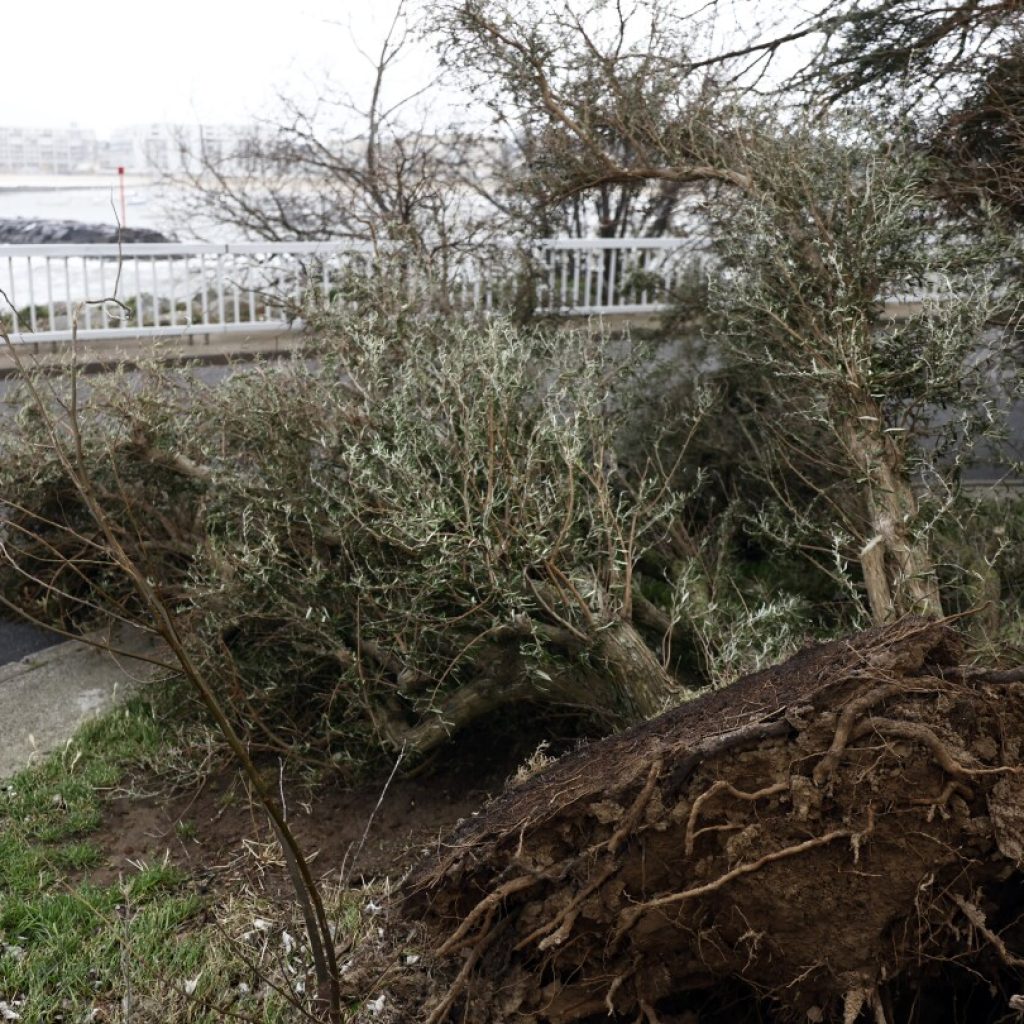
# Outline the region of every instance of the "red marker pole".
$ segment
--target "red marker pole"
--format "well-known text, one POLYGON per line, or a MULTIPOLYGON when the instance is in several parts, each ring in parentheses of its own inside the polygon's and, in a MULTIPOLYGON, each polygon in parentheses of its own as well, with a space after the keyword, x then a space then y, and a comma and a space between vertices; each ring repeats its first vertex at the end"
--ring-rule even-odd
POLYGON ((119 179, 120 200, 121 212, 121 225, 122 229, 127 226, 126 213, 125 190, 125 168, 122 166, 118 166, 117 171, 119 179))

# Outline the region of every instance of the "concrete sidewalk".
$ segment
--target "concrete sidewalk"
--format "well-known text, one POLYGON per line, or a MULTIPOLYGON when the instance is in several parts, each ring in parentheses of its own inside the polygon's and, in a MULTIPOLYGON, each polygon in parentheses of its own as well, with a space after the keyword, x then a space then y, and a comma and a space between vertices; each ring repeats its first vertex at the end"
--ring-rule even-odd
MULTIPOLYGON (((121 630, 110 639, 111 646, 126 653, 116 655, 79 641, 64 642, 0 667, 0 778, 8 777, 34 760, 64 745, 84 721, 109 709, 157 670, 155 666, 137 657, 144 656, 166 659, 166 651, 157 639, 140 631, 121 630)), ((107 642, 108 636, 104 633, 91 636, 95 642, 107 642)))

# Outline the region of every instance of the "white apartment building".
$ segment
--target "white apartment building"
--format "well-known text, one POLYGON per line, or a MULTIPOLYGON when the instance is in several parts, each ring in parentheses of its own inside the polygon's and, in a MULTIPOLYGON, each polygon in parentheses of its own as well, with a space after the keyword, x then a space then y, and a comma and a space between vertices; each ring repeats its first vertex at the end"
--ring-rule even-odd
POLYGON ((95 132, 72 125, 68 128, 40 128, 0 127, 0 173, 45 173, 66 174, 96 170, 99 148, 95 132))
POLYGON ((143 173, 174 173, 197 168, 202 158, 213 162, 230 161, 252 131, 251 127, 231 125, 182 125, 154 123, 128 126, 114 131, 104 149, 104 163, 109 166, 124 166, 126 170, 143 173))

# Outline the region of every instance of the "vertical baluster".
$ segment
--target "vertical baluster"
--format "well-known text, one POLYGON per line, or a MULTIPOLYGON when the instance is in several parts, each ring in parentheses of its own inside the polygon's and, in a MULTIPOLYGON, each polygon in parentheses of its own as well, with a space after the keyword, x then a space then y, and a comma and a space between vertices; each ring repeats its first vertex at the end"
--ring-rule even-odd
POLYGON ((155 255, 150 257, 151 280, 152 292, 151 303, 153 310, 153 326, 159 326, 161 318, 160 309, 160 290, 158 285, 157 259, 155 255))
POLYGON ((205 253, 199 253, 198 268, 200 284, 200 297, 202 324, 205 326, 210 324, 209 305, 208 288, 206 268, 206 257, 205 253))
MULTIPOLYGON (((98 299, 106 300, 107 295, 104 267, 106 262, 105 257, 100 256, 98 259, 99 269, 99 283, 100 285, 98 299)), ((105 328, 109 326, 109 319, 107 311, 107 305, 104 300, 99 306, 102 327, 105 328)))
POLYGON ((51 262, 51 257, 44 257, 45 265, 48 315, 48 330, 55 330, 55 314, 51 262))
POLYGON ((70 269, 70 257, 66 256, 63 258, 64 296, 64 329, 70 329, 72 309, 74 298, 72 293, 70 269))
POLYGON ((11 318, 11 327, 12 331, 19 331, 17 312, 17 290, 15 282, 14 269, 14 262, 12 257, 8 257, 7 261, 8 269, 8 289, 7 293, 8 299, 12 308, 0 310, 0 314, 6 315, 9 314, 11 318))
POLYGON ((216 256, 216 265, 215 269, 217 289, 217 305, 220 325, 226 325, 225 295, 224 290, 224 277, 223 254, 218 252, 216 256))
POLYGON ((29 314, 30 328, 33 333, 37 330, 37 320, 35 304, 34 271, 32 263, 32 257, 27 257, 29 294, 29 314))
POLYGON ((92 291, 90 277, 90 266, 88 257, 84 256, 81 259, 82 264, 83 292, 80 301, 82 309, 82 315, 84 323, 84 329, 89 330, 92 326, 92 308, 88 300, 92 298, 92 291))
POLYGON ((579 248, 574 248, 571 253, 573 269, 572 306, 574 308, 578 307, 580 303, 580 252, 579 248))
POLYGON ((193 297, 192 288, 191 257, 186 254, 181 259, 183 297, 182 324, 187 327, 193 323, 193 297))
POLYGON ((133 267, 135 298, 135 317, 136 325, 139 329, 144 326, 143 313, 143 303, 140 276, 140 264, 141 260, 139 256, 135 255, 132 260, 133 267))
POLYGON ((170 318, 169 322, 171 326, 177 326, 177 300, 176 287, 175 256, 169 256, 167 263, 167 268, 169 276, 168 286, 169 296, 170 318))
MULTIPOLYGON (((236 276, 232 281, 234 321, 237 325, 241 320, 241 314, 240 283, 236 276)), ((232 268, 237 270, 237 259, 232 261, 232 268)))

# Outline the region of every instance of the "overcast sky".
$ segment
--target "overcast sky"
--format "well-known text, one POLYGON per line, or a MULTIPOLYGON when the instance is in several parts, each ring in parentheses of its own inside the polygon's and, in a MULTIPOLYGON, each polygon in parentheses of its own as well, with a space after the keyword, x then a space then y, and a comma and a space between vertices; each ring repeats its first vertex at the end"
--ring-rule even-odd
MULTIPOLYGON (((339 90, 366 95, 373 69, 359 50, 378 51, 399 0, 65 0, 0 0, 0 73, 3 77, 0 125, 63 127, 75 123, 105 134, 118 126, 154 122, 191 123, 245 123, 260 115, 273 118, 276 94, 305 99, 319 91, 328 75, 339 90)), ((806 13, 806 0, 720 0, 714 41, 719 45, 752 28, 751 17, 759 9, 794 18, 806 13)), ((421 88, 436 76, 435 58, 427 44, 413 42, 399 65, 389 75, 389 100, 421 88)), ((455 92, 446 90, 431 97, 428 118, 444 124, 444 103, 460 102, 455 92)), ((683 7, 706 11, 704 0, 673 0, 683 7)), ((412 20, 427 0, 405 0, 412 20)))
MULTIPOLYGON (((104 133, 121 125, 144 122, 243 122, 269 112, 275 92, 307 93, 329 72, 341 87, 357 92, 367 81, 368 65, 354 45, 352 35, 366 47, 378 47, 394 8, 387 0, 168 0, 158 3, 148 0, 0 0, 0 67, 4 83, 0 125, 68 127, 73 121, 104 133)), ((431 76, 432 56, 422 47, 401 66, 402 81, 413 89, 431 76)))

